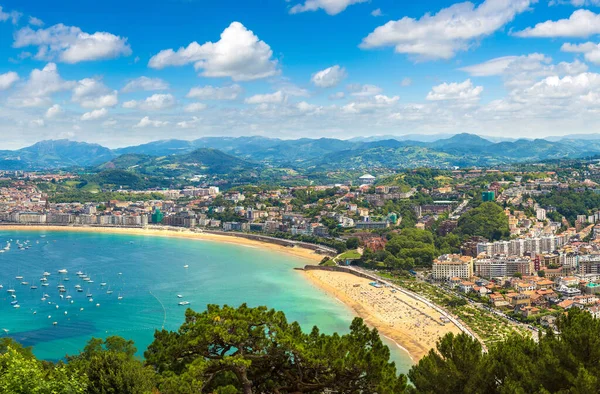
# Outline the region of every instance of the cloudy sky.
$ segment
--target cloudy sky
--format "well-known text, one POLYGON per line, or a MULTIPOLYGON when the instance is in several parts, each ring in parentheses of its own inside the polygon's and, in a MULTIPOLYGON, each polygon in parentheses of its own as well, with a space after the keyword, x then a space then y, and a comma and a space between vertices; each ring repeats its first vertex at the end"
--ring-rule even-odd
POLYGON ((283 138, 320 137, 348 138, 356 136, 464 132, 516 138, 600 132, 600 0, 489 0, 472 2, 387 0, 123 0, 84 1, 0 0, 0 149, 15 149, 43 139, 65 138, 116 147, 169 138, 191 139, 203 136, 258 135, 283 138))

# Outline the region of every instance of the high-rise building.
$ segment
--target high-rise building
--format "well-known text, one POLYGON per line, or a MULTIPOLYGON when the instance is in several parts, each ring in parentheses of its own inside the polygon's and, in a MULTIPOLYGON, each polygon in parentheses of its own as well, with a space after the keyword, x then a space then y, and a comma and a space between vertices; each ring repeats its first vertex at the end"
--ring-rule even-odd
POLYGON ((157 208, 153 213, 151 219, 152 217, 152 223, 155 224, 159 224, 163 222, 164 216, 160 209, 157 208))
POLYGON ((495 192, 493 191, 483 191, 481 197, 482 195, 482 201, 485 202, 494 201, 495 197, 495 192))

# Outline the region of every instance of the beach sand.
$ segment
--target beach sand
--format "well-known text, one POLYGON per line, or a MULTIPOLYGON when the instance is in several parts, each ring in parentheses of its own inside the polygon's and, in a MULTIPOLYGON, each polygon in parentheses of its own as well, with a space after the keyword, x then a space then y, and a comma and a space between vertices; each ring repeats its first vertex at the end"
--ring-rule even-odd
POLYGON ((397 343, 407 351, 415 363, 428 353, 430 349, 434 348, 437 340, 442 336, 450 332, 457 334, 462 331, 452 323, 441 324, 439 313, 430 307, 400 292, 393 293, 389 288, 377 288, 369 285, 370 280, 358 277, 348 273, 314 270, 304 271, 305 276, 318 287, 332 295, 348 306, 371 327, 375 327, 380 333, 397 343))
POLYGON ((149 236, 171 237, 226 243, 252 247, 259 247, 272 251, 286 254, 306 260, 307 264, 320 262, 324 256, 316 253, 311 250, 299 247, 287 247, 266 242, 261 242, 240 237, 198 232, 194 232, 183 228, 179 229, 165 228, 161 229, 153 227, 149 228, 100 227, 67 226, 1 225, 0 231, 51 231, 74 232, 86 232, 149 236))

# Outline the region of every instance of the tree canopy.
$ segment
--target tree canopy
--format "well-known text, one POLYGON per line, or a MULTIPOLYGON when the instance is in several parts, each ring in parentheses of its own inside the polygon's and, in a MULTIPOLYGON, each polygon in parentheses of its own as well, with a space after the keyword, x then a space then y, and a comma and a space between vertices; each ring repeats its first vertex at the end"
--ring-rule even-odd
POLYGON ((508 218, 501 207, 497 204, 493 202, 485 202, 461 216, 458 222, 458 230, 461 235, 466 236, 481 236, 492 241, 510 237, 508 218))
POLYGON ((308 333, 303 332, 297 322, 289 323, 283 313, 264 307, 253 308, 243 305, 237 308, 226 306, 209 305, 203 313, 186 310, 185 321, 178 331, 156 331, 154 340, 145 353, 146 361, 135 358, 136 350, 133 342, 116 336, 100 339, 92 338, 82 352, 56 364, 37 360, 29 348, 24 348, 10 339, 0 339, 0 393, 34 394, 143 394, 150 393, 173 394, 206 393, 232 394, 237 393, 301 393, 320 394, 327 390, 340 393, 373 393, 384 394, 403 393, 406 388, 406 377, 397 373, 395 364, 390 361, 390 350, 381 340, 377 331, 370 329, 358 318, 353 321, 347 334, 322 334, 316 326, 308 333))
POLYGON ((309 334, 303 333, 298 323, 288 323, 283 313, 263 307, 253 308, 243 305, 238 308, 209 305, 207 311, 200 313, 187 310, 185 322, 178 332, 158 331, 153 342, 145 354, 148 364, 154 367, 160 375, 160 391, 166 393, 213 392, 224 387, 247 394, 255 392, 290 393, 319 393, 326 389, 347 393, 395 393, 403 391, 406 384, 405 377, 397 375, 394 363, 389 362, 389 349, 382 343, 376 330, 369 330, 360 319, 355 319, 346 335, 324 335, 315 327, 309 334))
POLYGON ((566 315, 562 315, 557 321, 558 335, 549 329, 543 334, 537 343, 532 339, 516 335, 490 348, 488 353, 482 353, 481 344, 464 334, 456 335, 448 334, 437 343, 437 350, 433 350, 409 371, 409 378, 414 385, 413 392, 448 394, 457 392, 473 394, 502 393, 596 393, 600 391, 600 321, 587 312, 572 307, 566 315))

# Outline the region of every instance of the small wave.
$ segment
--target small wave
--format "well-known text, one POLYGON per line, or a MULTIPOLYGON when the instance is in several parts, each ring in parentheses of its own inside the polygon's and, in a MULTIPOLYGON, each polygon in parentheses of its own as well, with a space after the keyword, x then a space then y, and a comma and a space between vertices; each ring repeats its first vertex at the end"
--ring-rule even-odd
POLYGON ((396 346, 402 350, 410 357, 411 361, 415 362, 414 361, 414 359, 408 350, 402 346, 397 342, 393 339, 385 335, 381 335, 384 337, 394 343, 396 346))

